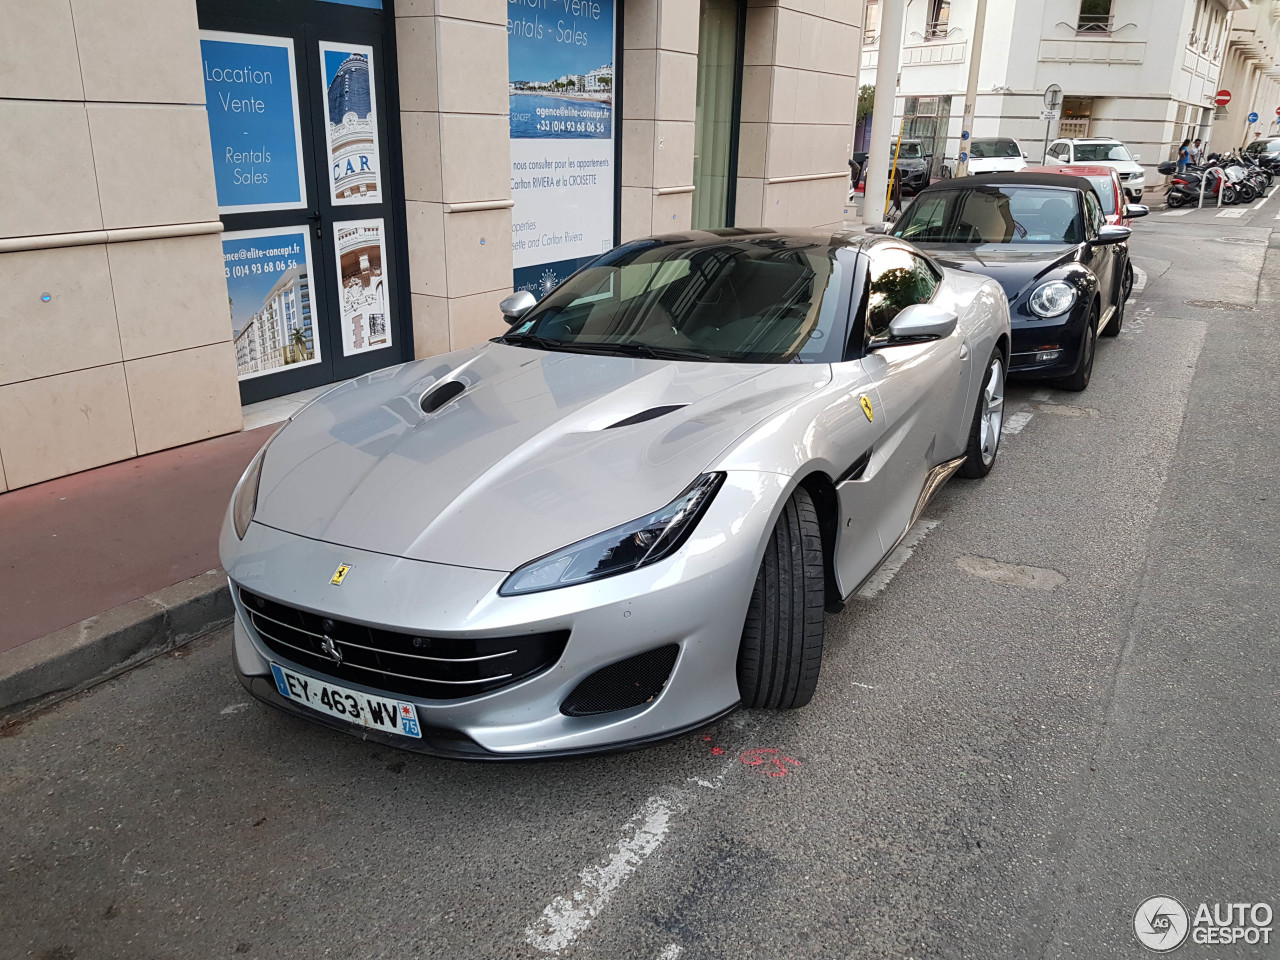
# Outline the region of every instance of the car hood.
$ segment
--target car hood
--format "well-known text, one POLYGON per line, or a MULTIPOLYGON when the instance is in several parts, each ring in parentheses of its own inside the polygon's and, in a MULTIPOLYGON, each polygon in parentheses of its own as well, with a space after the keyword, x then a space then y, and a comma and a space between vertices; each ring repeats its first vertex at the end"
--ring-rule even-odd
POLYGON ((543 351, 498 344, 487 345, 370 374, 332 390, 301 411, 271 442, 264 460, 255 522, 309 538, 412 559, 503 571, 662 507, 676 497, 734 441, 754 425, 830 381, 829 365, 677 362, 543 351), (430 415, 423 412, 419 399, 449 379, 465 384, 465 391, 430 415), (617 423, 647 412, 652 418, 621 427, 617 423), (654 407, 677 407, 654 417, 654 407))
POLYGON ((1075 245, 1025 244, 953 244, 917 243, 919 247, 927 252, 943 265, 967 272, 990 277, 1000 283, 1010 303, 1014 303, 1026 289, 1055 268, 1077 259, 1079 247, 1075 245))
POLYGON ((968 161, 968 169, 970 174, 1005 172, 1018 172, 1027 166, 1025 159, 1020 157, 980 158, 974 158, 970 157, 968 161))

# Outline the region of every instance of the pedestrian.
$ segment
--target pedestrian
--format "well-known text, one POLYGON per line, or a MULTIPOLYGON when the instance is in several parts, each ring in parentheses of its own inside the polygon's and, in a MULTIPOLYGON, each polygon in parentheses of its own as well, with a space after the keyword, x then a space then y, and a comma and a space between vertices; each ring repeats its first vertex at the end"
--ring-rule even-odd
POLYGON ((1203 151, 1201 140, 1195 139, 1189 148, 1189 157, 1191 164, 1198 164, 1202 161, 1203 151))
POLYGON ((1178 148, 1177 157, 1177 171, 1179 174, 1184 173, 1189 162, 1189 146, 1191 142, 1189 139, 1185 139, 1178 148))

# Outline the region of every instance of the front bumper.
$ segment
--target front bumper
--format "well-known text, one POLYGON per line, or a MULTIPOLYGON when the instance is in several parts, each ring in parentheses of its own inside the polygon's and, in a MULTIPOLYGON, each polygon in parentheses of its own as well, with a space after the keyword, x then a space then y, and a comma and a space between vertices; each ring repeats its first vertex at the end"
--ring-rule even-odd
POLYGON ((1061 318, 1039 319, 1014 318, 1011 328, 1012 345, 1009 374, 1033 378, 1055 378, 1069 376, 1076 371, 1082 358, 1087 311, 1078 304, 1068 313, 1065 322, 1061 318), (1058 357, 1045 361, 1037 360, 1037 356, 1058 350, 1058 357))
POLYGON ((235 601, 235 666, 243 684, 255 696, 280 709, 391 746, 440 755, 478 759, 524 759, 623 749, 675 736, 718 718, 738 704, 736 661, 748 602, 766 539, 787 492, 788 479, 775 474, 731 472, 687 543, 674 555, 652 566, 592 583, 517 597, 496 594, 507 573, 402 559, 305 538, 253 523, 241 542, 225 523, 220 547, 235 601), (567 630, 570 636, 558 661, 542 672, 491 692, 448 701, 421 699, 334 677, 272 651, 254 629, 237 587, 295 608, 342 621, 441 638, 485 638, 567 630), (424 735, 421 740, 373 731, 318 713, 280 696, 270 676, 270 662, 372 694, 412 702, 424 735), (567 696, 586 678, 608 664, 673 643, 680 648, 675 664, 662 690, 649 703, 592 716, 566 716, 560 709, 567 696), (340 587, 329 584, 339 564, 351 567, 340 587))

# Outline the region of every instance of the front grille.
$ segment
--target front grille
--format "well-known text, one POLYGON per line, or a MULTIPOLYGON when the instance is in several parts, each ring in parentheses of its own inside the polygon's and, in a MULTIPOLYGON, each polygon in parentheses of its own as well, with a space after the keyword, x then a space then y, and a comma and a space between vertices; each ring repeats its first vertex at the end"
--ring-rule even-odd
POLYGON ((677 658, 679 647, 674 643, 611 664, 591 674, 578 685, 562 703, 561 712, 569 716, 591 716, 641 705, 655 698, 665 685, 677 658))
POLYGON ((284 605, 239 588, 239 595, 253 627, 268 649, 287 659, 326 676, 418 699, 454 700, 495 690, 518 682, 550 668, 562 655, 570 632, 566 630, 495 638, 447 638, 422 636, 337 620, 284 605), (336 650, 342 659, 336 659, 329 650, 336 650))

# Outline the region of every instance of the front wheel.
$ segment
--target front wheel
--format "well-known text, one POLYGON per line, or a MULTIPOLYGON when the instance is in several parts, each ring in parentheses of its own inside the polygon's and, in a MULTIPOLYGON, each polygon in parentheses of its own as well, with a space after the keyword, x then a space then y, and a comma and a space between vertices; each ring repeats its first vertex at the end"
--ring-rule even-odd
POLYGON ((1238 201, 1238 196, 1234 187, 1227 185, 1222 188, 1222 202, 1226 205, 1235 205, 1238 201))
POLYGON ((1246 181, 1243 181, 1235 188, 1240 202, 1245 203, 1249 203, 1257 198, 1257 191, 1255 187, 1246 181))
POLYGON ((1122 328, 1124 319, 1126 301, 1128 290, 1132 283, 1131 271, 1126 270, 1126 287, 1122 287, 1121 294, 1117 301, 1112 318, 1100 335, 1104 337, 1117 337, 1122 328))
POLYGON ((1054 384, 1061 389, 1074 392, 1082 392, 1089 385, 1096 352, 1096 329, 1099 317, 1096 305, 1090 313, 1085 327, 1081 358, 1077 369, 1072 375, 1058 379, 1054 384))
POLYGON ((1182 206, 1186 201, 1182 194, 1175 191, 1170 191, 1167 196, 1167 206, 1171 208, 1177 208, 1182 206))
POLYGON ((811 700, 819 677, 824 639, 825 576, 821 532, 814 504, 809 494, 801 487, 790 497, 768 541, 749 604, 737 664, 737 677, 743 706, 786 710, 803 706, 811 700))
POLYGON ((998 452, 1001 436, 1005 395, 1005 376, 1004 357, 998 346, 990 358, 979 395, 969 434, 964 463, 958 471, 960 476, 972 479, 985 477, 993 467, 998 452))

